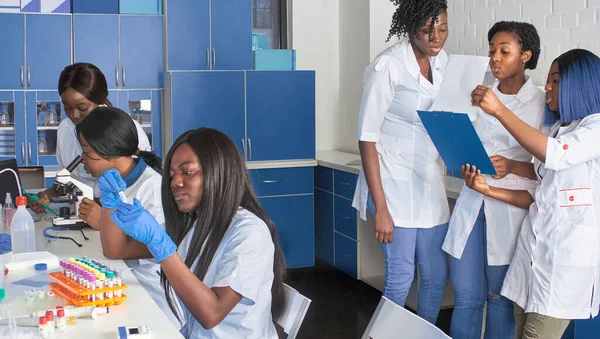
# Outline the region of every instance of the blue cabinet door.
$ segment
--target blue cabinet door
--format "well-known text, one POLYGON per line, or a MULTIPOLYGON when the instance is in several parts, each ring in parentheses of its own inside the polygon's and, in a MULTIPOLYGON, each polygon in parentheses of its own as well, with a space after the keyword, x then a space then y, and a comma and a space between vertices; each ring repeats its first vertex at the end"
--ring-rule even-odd
POLYGON ((121 85, 125 88, 162 88, 164 81, 163 19, 162 16, 131 16, 120 16, 120 42, 121 64, 121 85))
POLYGON ((25 15, 21 14, 5 13, 0 13, 0 35, 2 43, 2 51, 0 54, 0 89, 19 89, 24 87, 24 82, 25 72, 24 68, 25 64, 24 56, 25 52, 25 38, 24 34, 25 20, 25 15))
POLYGON ((244 114, 244 72, 173 72, 171 79, 172 95, 171 99, 172 121, 172 134, 174 140, 188 130, 203 127, 208 127, 217 129, 228 135, 238 147, 243 154, 243 141, 245 137, 244 114))
POLYGON ((26 58, 27 68, 25 72, 27 87, 34 89, 47 89, 56 90, 59 76, 64 67, 71 64, 71 15, 41 14, 26 15, 26 58))
POLYGON ((132 114, 129 110, 129 100, 128 91, 117 91, 117 101, 115 104, 113 101, 113 105, 119 108, 125 112, 129 114, 132 114))
POLYGON ((120 85, 118 80, 119 74, 119 19, 118 15, 94 15, 76 14, 73 16, 74 28, 74 61, 91 63, 99 67, 106 78, 107 82, 109 88, 118 88, 120 85))
POLYGON ((287 196, 259 199, 260 203, 265 210, 267 214, 275 224, 278 234, 280 245, 284 253, 287 268, 305 267, 314 265, 314 226, 313 195, 305 195, 303 196, 287 196))
POLYGON ((252 0, 213 0, 211 3, 211 42, 212 46, 211 55, 212 69, 221 70, 246 70, 252 69, 252 0))
POLYGON ((315 255, 331 265, 334 265, 334 247, 333 208, 333 194, 315 188, 314 194, 315 232, 315 255))
POLYGON ((246 83, 247 93, 247 133, 249 148, 248 161, 298 159, 313 159, 315 155, 315 73, 311 71, 248 71, 246 83))
POLYGON ((210 69, 209 55, 210 49, 210 9, 209 0, 178 0, 166 2, 166 19, 167 39, 168 43, 167 48, 167 70, 206 70, 210 69))
POLYGON ((0 91, 0 102, 9 106, 9 115, 11 104, 13 109, 11 119, 12 126, 0 127, 0 161, 15 158, 17 162, 18 166, 26 166, 26 132, 24 91, 17 91, 13 92, 7 91, 0 91))

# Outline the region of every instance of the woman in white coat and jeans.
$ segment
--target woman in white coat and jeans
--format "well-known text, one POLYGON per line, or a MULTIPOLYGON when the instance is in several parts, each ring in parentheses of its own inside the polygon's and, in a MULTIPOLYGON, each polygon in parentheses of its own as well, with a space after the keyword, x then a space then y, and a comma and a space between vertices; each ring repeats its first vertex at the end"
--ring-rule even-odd
POLYGON ((408 40, 394 45, 382 52, 367 68, 364 75, 362 99, 359 116, 359 145, 363 166, 352 205, 360 211, 361 218, 366 219, 366 205, 374 215, 375 225, 375 238, 381 242, 385 261, 384 295, 397 304, 403 307, 414 276, 415 260, 419 264, 421 280, 417 311, 418 315, 432 323, 436 322, 447 278, 447 257, 441 248, 447 229, 449 217, 449 209, 443 181, 443 163, 418 116, 417 110, 428 110, 438 93, 447 61, 447 55, 442 49, 448 35, 446 0, 403 0, 394 2, 398 7, 394 15, 390 35, 408 36, 408 40))
MULTIPOLYGON (((499 294, 514 251, 523 220, 527 214, 527 210, 479 193, 464 186, 453 210, 443 249, 450 254, 450 276, 455 295, 450 334, 454 339, 477 339, 481 337, 484 306, 487 300, 486 334, 484 338, 513 339, 515 327, 512 302, 499 294)), ((533 84, 533 80, 524 74, 526 69, 535 69, 540 55, 540 39, 534 26, 528 23, 503 21, 495 24, 488 32, 490 67, 496 80, 491 88, 499 100, 527 124, 537 129, 541 129, 545 105, 544 92, 533 84)), ((491 187, 513 190, 534 189, 536 184, 532 163, 532 155, 520 145, 498 121, 479 109, 475 125, 478 134, 495 167, 497 176, 484 176, 491 187)))
MULTIPOLYGON (((501 294, 514 302, 517 331, 515 338, 542 338, 546 339, 561 338, 571 319, 585 319, 599 315, 600 295, 597 291, 600 279, 600 141, 600 58, 587 50, 575 49, 562 54, 553 63, 549 72, 546 87, 547 118, 552 125, 545 134, 526 124, 502 104, 490 89, 480 86, 472 94, 473 103, 498 120, 525 149, 536 157, 534 166, 539 184, 532 197, 527 191, 514 191, 499 198, 521 206, 530 205, 528 215, 524 221, 513 258, 506 276, 501 294)), ((465 166, 463 170, 468 186, 486 195, 490 194, 492 189, 474 167, 465 166)))

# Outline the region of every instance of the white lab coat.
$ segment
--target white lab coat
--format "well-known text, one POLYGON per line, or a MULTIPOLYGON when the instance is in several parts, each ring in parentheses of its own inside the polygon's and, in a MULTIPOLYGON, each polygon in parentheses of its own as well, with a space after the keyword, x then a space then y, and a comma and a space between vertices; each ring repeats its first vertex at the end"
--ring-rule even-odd
MULTIPOLYGON (((274 253, 274 246, 269 229, 265 223, 254 214, 245 209, 239 208, 221 242, 209 266, 203 281, 209 287, 229 287, 238 293, 242 295, 242 299, 218 325, 209 330, 205 330, 185 308, 186 319, 194 319, 181 330, 185 334, 186 328, 191 330, 191 335, 187 338, 192 339, 208 338, 213 339, 245 338, 250 339, 277 339, 277 334, 271 317, 271 289, 274 277, 273 269, 274 253)), ((188 233, 177 250, 181 258, 185 260, 196 225, 195 226, 188 233)), ((198 258, 191 269, 195 270, 198 258)))
MULTIPOLYGON (((161 192, 162 176, 149 166, 147 166, 138 179, 123 191, 131 205, 136 197, 141 204, 156 220, 164 229, 165 221, 162 205, 161 192)), ((144 288, 150 295, 155 302, 177 328, 181 328, 181 325, 169 307, 160 280, 160 266, 155 259, 140 259, 138 260, 124 260, 125 264, 132 269, 132 272, 144 288)))
MULTIPOLYGON (((600 114, 593 114, 579 121, 575 121, 556 136, 548 138, 545 165, 536 160, 535 165, 540 183, 535 193, 535 201, 532 205, 522 227, 514 257, 506 276, 501 293, 527 311, 562 319, 585 319, 599 314, 600 297, 600 223, 600 114)), ((549 136, 557 135, 558 123, 552 129, 549 136)))
MULTIPOLYGON (((82 155, 82 149, 77 134, 76 136, 75 126, 69 118, 66 118, 59 124, 57 134, 57 142, 56 155, 58 163, 58 170, 61 170, 65 168, 78 156, 82 155)), ((94 196, 98 198, 100 193, 96 186, 97 182, 93 177, 84 170, 83 164, 80 164, 71 175, 74 178, 94 188, 94 196)), ((150 151, 151 147, 147 136, 140 125, 134 119, 134 121, 138 134, 139 143, 138 148, 143 151, 150 151)))
MULTIPOLYGON (((452 213, 448 230, 442 249, 455 258, 460 259, 483 203, 486 218, 487 238, 487 254, 488 264, 492 266, 506 265, 510 264, 522 223, 527 214, 527 210, 487 197, 463 185, 461 192, 452 213)), ((523 162, 528 162, 533 159, 532 155, 522 148, 497 119, 478 109, 475 127, 488 155, 500 155, 506 158, 523 162)), ((504 95, 498 91, 499 80, 495 82, 492 88, 503 104, 525 122, 536 129, 540 129, 542 125, 545 107, 545 95, 543 91, 535 86, 530 77, 516 95, 504 95)), ((529 190, 532 195, 536 187, 536 181, 510 174, 500 179, 494 179, 489 175, 483 175, 490 186, 516 190, 529 190)))
MULTIPOLYGON (((359 118, 359 141, 375 142, 379 158, 380 174, 383 188, 390 213, 396 226, 415 228, 429 228, 449 221, 449 211, 443 178, 443 162, 421 122, 416 111, 429 109, 438 93, 448 58, 446 53, 442 50, 437 57, 430 58, 433 84, 423 77, 409 41, 403 41, 384 50, 365 70, 359 118)), ((359 210, 361 218, 366 219, 366 211, 368 188, 363 169, 361 170, 352 206, 359 210)))

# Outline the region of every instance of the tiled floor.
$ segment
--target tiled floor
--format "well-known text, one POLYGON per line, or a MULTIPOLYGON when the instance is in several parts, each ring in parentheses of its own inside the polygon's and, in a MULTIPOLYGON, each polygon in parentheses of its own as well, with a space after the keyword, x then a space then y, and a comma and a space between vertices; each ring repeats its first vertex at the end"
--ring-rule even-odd
MULTIPOLYGON (((315 267, 287 270, 287 283, 312 300, 310 307, 300 330, 298 338, 319 338, 352 339, 361 337, 381 297, 381 292, 362 282, 354 279, 317 258, 315 267)), ((442 310, 439 315, 437 326, 448 334, 452 310, 442 310)))

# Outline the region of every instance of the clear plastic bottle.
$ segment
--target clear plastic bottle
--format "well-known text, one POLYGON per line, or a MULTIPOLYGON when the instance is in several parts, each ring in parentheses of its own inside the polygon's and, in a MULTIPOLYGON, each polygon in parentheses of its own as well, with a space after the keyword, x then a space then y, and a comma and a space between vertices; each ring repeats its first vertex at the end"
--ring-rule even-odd
POLYGON ((56 108, 56 104, 50 103, 47 106, 46 125, 49 126, 57 126, 58 124, 57 113, 56 108))
POLYGON ((38 133, 38 154, 41 155, 46 155, 48 154, 48 150, 45 132, 41 131, 39 132, 38 133))
POLYGON ((9 126, 10 124, 10 117, 8 111, 8 106, 4 104, 2 105, 0 105, 0 126, 9 126))
POLYGON ((7 191, 6 196, 5 203, 2 210, 4 218, 5 227, 10 229, 12 225, 12 223, 13 217, 16 212, 16 209, 13 203, 12 204, 12 199, 11 194, 7 191))
POLYGON ((27 199, 23 196, 19 196, 16 198, 17 206, 17 211, 14 215, 12 222, 11 236, 12 244, 12 253, 20 253, 35 252, 36 250, 35 227, 33 219, 30 213, 26 209, 27 199))

